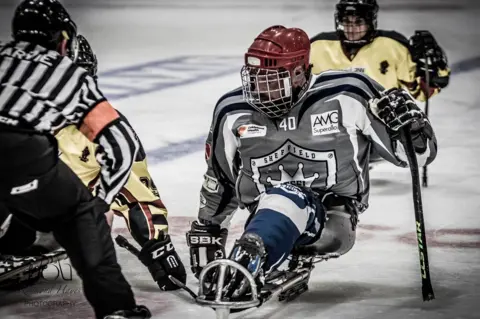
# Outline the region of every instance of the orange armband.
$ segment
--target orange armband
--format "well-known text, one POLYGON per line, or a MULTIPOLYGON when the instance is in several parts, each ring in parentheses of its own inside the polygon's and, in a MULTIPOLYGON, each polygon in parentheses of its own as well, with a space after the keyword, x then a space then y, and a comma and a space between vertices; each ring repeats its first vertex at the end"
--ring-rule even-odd
POLYGON ((114 109, 108 101, 103 101, 94 107, 87 115, 84 119, 80 127, 80 131, 91 141, 94 141, 97 136, 102 129, 110 123, 115 120, 119 118, 118 112, 114 109))

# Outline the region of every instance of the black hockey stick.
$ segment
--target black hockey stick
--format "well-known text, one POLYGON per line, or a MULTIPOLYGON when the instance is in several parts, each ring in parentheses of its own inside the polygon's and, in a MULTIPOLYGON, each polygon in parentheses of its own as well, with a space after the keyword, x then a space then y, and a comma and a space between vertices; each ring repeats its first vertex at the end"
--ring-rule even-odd
MULTIPOLYGON (((429 81, 430 83, 428 68, 428 56, 426 52, 425 51, 424 56, 424 57, 426 65, 425 70, 425 77, 426 81, 425 86, 426 84, 425 94, 426 98, 425 103, 425 108, 424 112, 428 119, 429 113, 429 100, 430 88, 429 81)), ((424 187, 428 187, 428 176, 427 165, 426 163, 423 167, 422 176, 422 186, 424 187)))
MULTIPOLYGON (((116 243, 121 247, 124 248, 134 255, 138 258, 140 253, 140 251, 134 246, 124 237, 120 235, 116 235, 118 236, 115 239, 116 243)), ((195 300, 198 296, 190 289, 184 284, 176 278, 170 275, 168 277, 174 284, 188 292, 195 300)))
MULTIPOLYGON (((425 88, 424 92, 426 100, 425 101, 425 108, 424 112, 428 119, 429 113, 429 106, 430 84, 430 76, 428 68, 428 60, 429 56, 428 51, 424 50, 423 54, 425 66, 425 88)), ((428 187, 428 172, 427 165, 423 165, 422 176, 422 186, 424 187, 428 187)), ((415 34, 421 36, 422 31, 415 31, 415 34)))
POLYGON ((430 277, 428 257, 427 244, 423 214, 423 210, 420 184, 419 179, 419 173, 418 164, 409 126, 407 126, 402 133, 402 143, 405 147, 406 153, 408 160, 412 178, 413 198, 415 214, 417 240, 419 252, 421 274, 422 280, 422 288, 423 300, 427 301, 435 299, 430 277))

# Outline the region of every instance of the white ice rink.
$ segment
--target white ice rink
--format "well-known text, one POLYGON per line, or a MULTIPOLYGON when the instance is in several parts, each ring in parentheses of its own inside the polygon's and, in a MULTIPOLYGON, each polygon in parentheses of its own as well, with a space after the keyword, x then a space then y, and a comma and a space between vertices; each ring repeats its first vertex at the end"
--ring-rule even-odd
MULTIPOLYGON (((426 303, 422 301, 420 276, 409 170, 382 164, 372 171, 370 207, 361 217, 358 239, 354 249, 340 259, 318 264, 312 274, 309 291, 291 303, 283 304, 274 301, 261 308, 234 315, 230 318, 404 319, 408 318, 431 319, 480 318, 480 142, 478 137, 480 118, 480 51, 479 4, 466 1, 408 1, 380 0, 379 28, 397 30, 408 37, 417 29, 429 29, 445 49, 454 71, 448 88, 431 100, 430 117, 438 138, 438 158, 429 168, 430 186, 423 190, 424 213, 428 235, 430 268, 436 300, 426 303)), ((312 36, 321 31, 333 31, 333 1, 278 0, 176 1, 99 1, 87 0, 92 5, 70 8, 80 30, 90 41, 98 56, 101 86, 114 105, 126 115, 138 133, 149 156, 150 170, 169 211, 170 233, 185 265, 189 268, 188 249, 185 242, 185 233, 196 214, 202 177, 205 170, 203 140, 208 131, 213 109, 218 98, 227 91, 239 86, 243 53, 260 31, 273 24, 300 27, 312 36), (105 8, 101 3, 132 4, 105 8)), ((71 280, 63 280, 47 281, 21 292, 0 295, 0 318, 91 318, 93 313, 81 292, 81 283, 75 274, 71 280)), ((127 252, 118 249, 118 256, 125 275, 134 288, 138 303, 147 305, 157 319, 215 318, 213 310, 195 305, 185 292, 160 292, 145 268, 127 252)), ((0 40, 9 40, 11 8, 0 8, 0 40)), ((245 216, 241 211, 234 220, 229 240, 240 234, 245 216)), ((130 238, 122 220, 116 219, 113 233, 121 233, 130 238)), ((188 285, 196 290, 196 280, 188 269, 188 285)))

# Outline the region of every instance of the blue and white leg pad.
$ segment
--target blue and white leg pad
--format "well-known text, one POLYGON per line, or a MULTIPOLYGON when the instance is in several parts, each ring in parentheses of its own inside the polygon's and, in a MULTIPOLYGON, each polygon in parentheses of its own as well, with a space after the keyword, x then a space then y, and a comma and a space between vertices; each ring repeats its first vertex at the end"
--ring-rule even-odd
POLYGON ((320 223, 317 219, 316 215, 316 207, 311 201, 311 197, 298 187, 290 184, 282 184, 269 189, 260 196, 257 210, 246 227, 245 233, 255 233, 261 237, 268 253, 268 257, 265 265, 267 269, 280 265, 288 256, 300 237, 305 238, 314 237, 320 230, 320 223))

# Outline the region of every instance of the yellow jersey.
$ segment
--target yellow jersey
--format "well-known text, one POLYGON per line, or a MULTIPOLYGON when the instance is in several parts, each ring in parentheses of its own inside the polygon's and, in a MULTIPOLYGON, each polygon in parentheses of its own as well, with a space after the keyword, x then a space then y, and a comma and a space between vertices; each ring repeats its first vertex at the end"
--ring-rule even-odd
MULTIPOLYGON (((163 203, 160 198, 159 194, 148 170, 146 156, 142 146, 139 151, 136 159, 132 166, 131 174, 126 184, 122 189, 111 206, 116 215, 124 217, 128 227, 134 239, 142 245, 149 239, 158 238, 160 231, 167 232, 168 228, 167 217, 167 211, 163 203)), ((75 125, 69 125, 55 134, 56 138, 58 142, 60 159, 68 165, 91 191, 95 193, 95 187, 98 181, 100 172, 100 166, 96 160, 95 153, 98 145, 89 141, 77 128, 75 125)))
MULTIPOLYGON (((411 93, 413 97, 423 102, 426 97, 421 78, 416 76, 417 65, 413 60, 410 52, 408 40, 402 35, 393 31, 388 31, 378 30, 373 40, 369 43, 360 48, 356 54, 349 56, 344 50, 341 42, 336 32, 320 33, 311 39, 311 49, 310 60, 313 67, 312 71, 315 75, 328 70, 346 70, 360 72, 364 73, 379 83, 386 89, 395 88, 405 88, 411 93)), ((439 77, 449 76, 450 70, 439 70, 438 75, 439 77)), ((431 88, 430 96, 439 92, 439 88, 431 88)))

